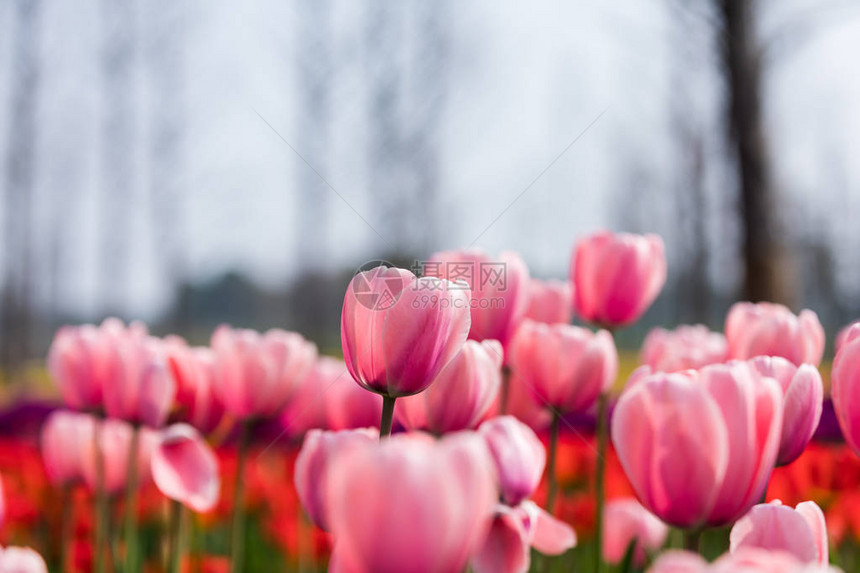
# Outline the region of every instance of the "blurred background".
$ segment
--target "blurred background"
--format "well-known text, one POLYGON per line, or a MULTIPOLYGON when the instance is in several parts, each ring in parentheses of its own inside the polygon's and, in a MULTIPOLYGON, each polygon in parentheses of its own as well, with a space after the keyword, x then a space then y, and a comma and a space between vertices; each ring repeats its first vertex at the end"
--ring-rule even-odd
POLYGON ((650 0, 501 2, 296 0, 217 1, 129 0, 12 0, 0 5, 0 367, 10 376, 43 356, 55 327, 64 322, 97 321, 108 315, 147 320, 157 333, 177 332, 201 342, 219 322, 262 329, 275 326, 302 331, 328 349, 339 349, 339 312, 345 287, 354 270, 367 260, 385 259, 408 266, 438 250, 477 245, 490 251, 519 250, 537 277, 565 277, 574 240, 599 228, 660 233, 668 244, 669 282, 658 302, 627 340, 633 344, 652 325, 702 321, 719 328, 729 303, 742 297, 816 309, 829 334, 860 314, 860 119, 860 4, 855 0, 650 0))

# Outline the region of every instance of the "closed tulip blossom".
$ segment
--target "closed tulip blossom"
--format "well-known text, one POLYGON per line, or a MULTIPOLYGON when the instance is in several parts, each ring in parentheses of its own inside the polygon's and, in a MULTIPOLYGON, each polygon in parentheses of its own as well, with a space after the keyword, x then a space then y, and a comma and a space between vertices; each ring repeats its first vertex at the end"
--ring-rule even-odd
POLYGON ((329 468, 325 485, 329 525, 334 541, 332 570, 358 573, 459 573, 484 540, 490 526, 497 494, 493 464, 482 439, 471 433, 458 433, 436 441, 419 436, 405 435, 357 448, 336 457, 329 468))
POLYGON ((519 254, 512 252, 502 252, 496 260, 481 249, 467 249, 460 251, 446 251, 433 254, 424 265, 424 275, 447 279, 452 282, 463 281, 469 286, 471 323, 468 337, 475 340, 493 339, 500 341, 504 348, 524 317, 529 303, 529 293, 528 289, 529 271, 519 254))
POLYGON ((703 325, 682 325, 672 331, 656 328, 650 331, 644 341, 640 358, 642 364, 649 365, 654 371, 673 372, 689 369, 697 369, 710 364, 725 362, 728 357, 728 349, 726 340, 722 333, 713 332, 703 325))
POLYGON ((841 347, 834 360, 831 375, 831 393, 833 404, 841 429, 846 441, 856 453, 860 456, 860 325, 855 325, 849 330, 841 347))
POLYGON ((854 326, 860 325, 860 321, 855 321, 841 328, 834 341, 834 347, 835 353, 839 354, 838 353, 847 341, 849 333, 854 326))
MULTIPOLYGON (((328 420, 326 404, 333 396, 333 384, 346 373, 345 365, 339 360, 325 356, 320 356, 300 383, 293 396, 281 415, 281 424, 286 434, 292 438, 299 438, 312 429, 328 429, 328 420)), ((346 382, 354 386, 348 374, 346 382)), ((378 422, 378 416, 371 424, 378 422)))
POLYGON ((509 505, 514 506, 531 496, 539 484, 546 464, 546 454, 544 446, 533 430, 512 416, 502 416, 485 421, 477 432, 485 439, 498 473, 502 500, 509 505))
POLYGON ((43 558, 34 550, 28 547, 20 547, 8 546, 10 547, 0 548, 0 573, 48 573, 48 568, 43 558))
POLYGON ((220 487, 220 477, 217 460, 213 451, 196 429, 186 424, 175 424, 161 431, 158 436, 151 458, 152 478, 159 491, 167 497, 177 501, 197 512, 204 513, 209 511, 217 504, 220 487))
POLYGON ((169 421, 187 423, 205 434, 212 432, 223 419, 224 406, 219 395, 215 389, 215 355, 210 349, 202 347, 192 348, 181 338, 176 336, 167 336, 164 341, 165 360, 177 387, 174 409, 169 421))
MULTIPOLYGON (((95 422, 98 435, 98 442, 104 464, 104 490, 111 495, 120 494, 126 488, 128 473, 130 448, 135 430, 133 426, 124 421, 112 419, 95 422)), ((150 468, 151 455, 158 438, 157 432, 148 428, 141 428, 137 453, 138 487, 148 483, 151 477, 150 468)), ((98 489, 98 465, 94 439, 82 444, 81 457, 81 470, 85 483, 92 492, 98 489)))
POLYGON ((510 363, 513 377, 521 378, 524 386, 530 389, 539 402, 562 413, 586 411, 594 404, 599 396, 609 388, 616 378, 618 367, 618 355, 611 335, 606 330, 594 333, 587 329, 575 326, 562 324, 549 325, 527 320, 519 328, 510 350, 510 363))
POLYGON ((806 563, 798 559, 791 553, 783 551, 744 547, 736 552, 726 553, 714 562, 709 563, 699 555, 686 551, 669 550, 661 554, 655 561, 652 567, 648 569, 648 573, 839 573, 839 569, 826 565, 806 563))
POLYGON ((782 550, 792 554, 801 561, 826 565, 829 561, 829 553, 826 524, 824 514, 818 505, 811 501, 803 502, 793 508, 783 505, 778 499, 769 503, 756 505, 743 517, 734 524, 730 536, 730 546, 733 554, 746 546, 770 550, 782 550))
POLYGON ((273 329, 262 334, 252 330, 231 328, 227 326, 220 326, 212 335, 211 345, 216 373, 215 387, 227 411, 239 420, 250 420, 270 417, 280 413, 317 358, 316 346, 297 333, 273 329))
POLYGON ((525 317, 532 320, 551 324, 556 323, 570 323, 573 317, 573 299, 571 283, 566 281, 552 280, 545 281, 532 278, 528 284, 528 304, 525 317))
POLYGON ((674 374, 658 373, 639 381, 622 394, 614 411, 611 435, 622 466, 640 502, 650 511, 671 525, 691 529, 729 524, 740 517, 761 498, 777 459, 783 419, 782 393, 778 383, 771 378, 758 376, 746 363, 739 362, 729 365, 711 365, 700 370, 674 374))
POLYGON ((780 356, 797 365, 808 363, 817 366, 820 362, 825 348, 825 333, 817 316, 812 310, 802 310, 799 315, 794 315, 787 307, 777 304, 764 302, 755 304, 747 302, 739 302, 732 306, 726 318, 725 333, 729 348, 729 358, 745 360, 757 356, 780 356))
POLYGON ((334 432, 312 429, 306 435, 301 449, 295 463, 294 482, 298 497, 309 518, 319 527, 328 530, 328 525, 326 491, 324 486, 332 460, 339 455, 343 455, 351 449, 372 443, 378 439, 378 433, 368 428, 334 432))
POLYGON ((637 321, 651 305, 665 284, 667 271, 664 243, 660 237, 652 234, 640 235, 602 231, 580 240, 576 245, 570 267, 570 279, 573 285, 575 313, 584 320, 607 328, 625 326, 637 321))
POLYGON ((749 360, 750 365, 761 375, 773 378, 779 382, 783 395, 784 419, 777 462, 780 466, 789 464, 799 457, 817 429, 822 414, 823 404, 823 383, 818 369, 809 363, 797 367, 787 360, 779 357, 767 357, 761 356, 749 360))
POLYGON ((605 511, 602 554, 606 562, 613 564, 618 564, 623 560, 631 543, 635 543, 634 560, 635 564, 640 565, 645 562, 646 554, 656 552, 663 546, 667 538, 669 530, 667 525, 646 509, 637 501, 632 498, 621 498, 608 501, 605 511))
POLYGON ((438 434, 474 428, 492 405, 501 387, 501 371, 503 352, 501 344, 494 340, 475 341, 467 339, 461 351, 439 374, 428 389, 419 394, 401 399, 397 413, 398 420, 406 429, 423 430, 438 434))
POLYGON ((368 391, 354 382, 346 366, 342 361, 336 360, 337 373, 334 368, 329 376, 333 376, 322 400, 324 404, 326 421, 326 428, 333 431, 372 427, 378 425, 381 417, 383 400, 381 395, 368 391))
POLYGON ((40 439, 42 459, 49 481, 54 485, 58 487, 73 485, 83 479, 81 460, 84 451, 93 442, 96 423, 94 418, 87 414, 65 410, 56 410, 48 417, 42 426, 40 439))

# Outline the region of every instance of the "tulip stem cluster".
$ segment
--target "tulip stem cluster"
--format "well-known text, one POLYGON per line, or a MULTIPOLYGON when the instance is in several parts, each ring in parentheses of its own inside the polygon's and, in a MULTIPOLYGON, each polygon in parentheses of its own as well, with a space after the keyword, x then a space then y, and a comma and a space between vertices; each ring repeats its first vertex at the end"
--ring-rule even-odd
POLYGON ((606 455, 608 439, 608 393, 602 392, 598 400, 597 421, 597 452, 595 480, 596 501, 595 546, 596 557, 595 562, 595 572, 600 573, 606 568, 601 553, 603 542, 603 528, 605 497, 605 485, 606 455))
POLYGON ((559 431, 559 425, 560 417, 557 412, 553 412, 549 438, 548 453, 547 472, 548 490, 546 508, 550 514, 554 514, 554 507, 558 489, 558 484, 556 474, 556 462, 559 431))
POLYGON ((140 429, 135 427, 129 447, 126 492, 125 523, 125 529, 124 533, 126 546, 125 561, 125 572, 134 573, 137 569, 138 529, 137 513, 138 507, 138 498, 137 494, 139 477, 138 463, 139 453, 140 429))
POLYGON ((180 565, 182 549, 181 548, 182 519, 183 507, 181 503, 172 499, 170 503, 169 528, 169 542, 168 563, 168 573, 178 573, 180 569, 180 565))
POLYGON ((69 561, 70 555, 69 551, 73 537, 73 511, 72 486, 68 484, 63 486, 62 501, 61 545, 60 550, 60 566, 62 571, 66 571, 69 566, 69 561))
POLYGON ((243 570, 244 558, 245 532, 244 476, 247 453, 249 447, 251 432, 251 421, 245 421, 241 423, 236 474, 236 484, 234 489, 232 543, 232 562, 231 569, 232 573, 239 573, 243 570))
POLYGON ((380 439, 387 437, 391 434, 394 412, 396 398, 385 395, 383 395, 383 403, 380 426, 380 439))

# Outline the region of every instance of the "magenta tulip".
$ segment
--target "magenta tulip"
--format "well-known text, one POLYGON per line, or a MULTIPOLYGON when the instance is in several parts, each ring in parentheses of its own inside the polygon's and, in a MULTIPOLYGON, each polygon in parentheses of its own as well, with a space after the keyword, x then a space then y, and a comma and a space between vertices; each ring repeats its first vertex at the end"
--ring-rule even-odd
POLYGON ((474 428, 493 404, 501 386, 501 370, 503 351, 501 344, 494 340, 475 341, 467 340, 459 353, 439 374, 428 389, 420 394, 404 398, 400 401, 396 417, 406 429, 423 430, 438 434, 474 428))
POLYGON ((28 547, 16 547, 11 546, 0 549, 0 573, 48 573, 48 568, 43 558, 34 550, 28 547))
POLYGON ((648 553, 653 553, 659 551, 666 541, 669 531, 668 526, 646 509, 637 501, 632 498, 620 498, 608 501, 605 510, 603 525, 604 529, 602 553, 604 560, 612 564, 619 564, 623 559, 631 543, 635 542, 634 563, 640 565, 645 562, 648 553))
POLYGON ((834 359, 831 375, 831 394, 834 406, 841 429, 846 441, 856 453, 860 456, 860 326, 854 326, 850 330, 842 346, 834 359))
POLYGON ((533 430, 512 416, 502 416, 485 421, 477 431, 485 439, 498 473, 502 500, 507 504, 514 506, 531 496, 540 482, 546 462, 546 453, 543 445, 533 430))
POLYGON ((728 357, 728 349, 726 340, 722 333, 712 332, 702 325, 681 325, 672 332, 659 327, 650 331, 644 341, 641 354, 641 363, 650 366, 654 371, 673 372, 691 369, 697 369, 710 364, 725 362, 728 357))
POLYGON ((226 410, 239 420, 270 417, 280 413, 316 360, 317 354, 316 346, 297 333, 274 329, 262 334, 248 329, 232 329, 227 326, 221 326, 212 334, 211 347, 215 355, 215 388, 226 410))
POLYGON ((778 383, 771 378, 757 376, 746 363, 737 362, 730 365, 711 365, 700 370, 674 374, 658 373, 639 381, 620 396, 612 421, 612 439, 624 470, 640 502, 650 511, 671 525, 687 528, 727 525, 741 516, 762 496, 776 461, 783 419, 782 394, 778 383))
POLYGON ((116 319, 106 319, 101 326, 85 325, 75 327, 65 326, 58 330, 51 345, 47 359, 48 369, 66 405, 70 408, 78 410, 99 411, 103 409, 103 396, 104 388, 122 378, 123 359, 111 333, 125 328, 121 322, 116 319))
POLYGON ((490 526, 497 493, 493 465, 483 440, 471 433, 458 433, 437 441, 419 436, 403 435, 338 455, 330 466, 326 483, 329 525, 334 538, 334 560, 338 565, 338 570, 356 573, 459 573, 483 542, 490 526))
POLYGON ((470 561, 471 566, 475 573, 525 573, 530 567, 530 549, 533 548, 546 555, 558 555, 575 546, 577 541, 575 532, 569 525, 556 519, 532 502, 526 501, 513 508, 501 504, 496 506, 496 514, 482 547, 470 561))
MULTIPOLYGON (((127 422, 115 419, 96 421, 96 430, 98 434, 99 446, 104 463, 104 490, 112 495, 122 492, 126 486, 130 448, 135 429, 127 422)), ((141 428, 137 462, 139 487, 148 483, 151 477, 150 468, 151 455, 158 438, 156 432, 147 428, 141 428)), ((81 470, 85 483, 91 491, 96 491, 98 484, 97 455, 93 439, 83 444, 81 454, 81 470)))
POLYGON ((188 423, 205 434, 212 432, 223 419, 224 406, 215 388, 215 365, 213 352, 207 348, 190 348, 182 338, 175 336, 165 337, 163 348, 168 369, 177 385, 175 404, 175 410, 170 417, 170 421, 188 423))
POLYGON ((756 505, 732 527, 730 538, 731 549, 733 553, 744 547, 752 547, 789 552, 802 561, 826 565, 829 561, 829 552, 825 519, 822 511, 818 505, 811 501, 800 503, 794 510, 777 500, 770 503, 756 505))
POLYGON ((44 423, 41 430, 41 450, 42 458, 48 479, 55 487, 61 487, 73 484, 83 479, 81 460, 84 452, 94 440, 95 420, 91 415, 65 410, 57 410, 50 414, 44 423))
POLYGON ((820 362, 825 348, 825 334, 816 314, 810 310, 803 310, 799 315, 795 315, 786 307, 778 304, 739 302, 732 306, 726 318, 725 333, 729 348, 729 357, 744 360, 758 356, 780 356, 797 365, 808 363, 817 366, 820 362))
POLYGON ((639 319, 655 300, 666 280, 666 263, 664 243, 660 237, 652 234, 640 235, 603 231, 580 240, 576 246, 570 269, 570 277, 574 290, 574 304, 576 314, 588 322, 606 327, 615 327, 628 325, 639 319))
POLYGON ((519 328, 510 348, 510 364, 513 377, 520 378, 523 385, 529 388, 538 401, 562 413, 586 411, 595 403, 600 394, 609 389, 616 377, 618 368, 618 355, 611 335, 606 330, 593 333, 587 329, 570 325, 560 324, 549 325, 526 320, 519 328))
POLYGON ((529 302, 525 315, 526 318, 539 322, 550 323, 570 323, 573 316, 573 302, 572 287, 569 282, 556 280, 543 281, 538 279, 531 279, 528 284, 529 302))
POLYGON ((220 487, 220 479, 217 460, 213 451, 196 429, 186 424, 175 424, 160 432, 151 459, 152 478, 159 491, 168 498, 179 502, 197 512, 202 513, 210 511, 217 504, 220 487))
POLYGON ((783 395, 784 419, 777 462, 780 466, 789 464, 799 457, 812 437, 819 423, 823 407, 823 383, 818 369, 809 363, 797 367, 787 360, 779 357, 771 357, 759 356, 748 361, 753 369, 761 375, 773 378, 779 382, 783 395))
POLYGON ((441 371, 461 349, 469 331, 469 290, 438 278, 417 278, 408 270, 378 267, 358 274, 352 280, 344 298, 341 322, 341 339, 345 362, 353 379, 366 389, 393 398, 415 394, 427 388, 441 371))
POLYGON ((334 457, 344 454, 353 448, 368 444, 377 440, 378 432, 368 428, 331 432, 312 429, 306 435, 301 449, 295 463, 294 480, 296 491, 300 501, 310 519, 322 529, 328 529, 327 504, 325 486, 330 466, 334 457))
POLYGON ((505 348, 525 314, 529 300, 528 284, 529 271, 521 256, 514 252, 502 252, 498 258, 494 259, 481 249, 469 249, 460 251, 447 251, 434 253, 424 265, 424 275, 448 279, 453 282, 464 281, 470 289, 471 326, 468 337, 475 340, 493 339, 499 340, 505 348))

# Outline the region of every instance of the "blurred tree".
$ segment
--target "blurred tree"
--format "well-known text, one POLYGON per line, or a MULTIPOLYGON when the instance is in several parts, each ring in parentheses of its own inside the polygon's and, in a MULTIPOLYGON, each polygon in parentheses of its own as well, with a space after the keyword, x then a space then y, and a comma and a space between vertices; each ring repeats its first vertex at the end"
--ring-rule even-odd
POLYGON ((32 292, 34 288, 33 267, 33 224, 32 199, 36 174, 36 120, 40 81, 39 44, 42 6, 40 0, 16 0, 13 48, 13 70, 11 90, 8 139, 5 174, 4 229, 5 227, 2 311, 2 328, 0 342, 0 366, 13 371, 26 359, 30 357, 31 327, 33 316, 32 292))
POLYGON ((102 164, 103 176, 102 181, 100 259, 102 274, 101 288, 103 288, 102 304, 107 312, 117 312, 123 303, 128 286, 128 266, 135 178, 133 171, 134 162, 135 120, 132 82, 136 43, 133 0, 102 0, 103 26, 103 42, 101 48, 101 68, 103 84, 102 164))

